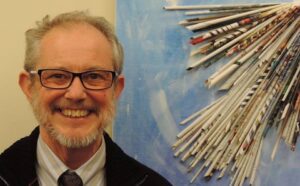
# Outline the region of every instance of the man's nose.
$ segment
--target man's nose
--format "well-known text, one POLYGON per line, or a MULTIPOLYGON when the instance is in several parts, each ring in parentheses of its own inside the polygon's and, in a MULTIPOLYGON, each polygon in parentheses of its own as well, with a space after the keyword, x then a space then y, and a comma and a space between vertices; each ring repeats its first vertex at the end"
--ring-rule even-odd
POLYGON ((86 90, 81 81, 79 77, 75 77, 69 88, 68 88, 66 93, 65 96, 68 99, 77 100, 81 100, 86 98, 86 90))

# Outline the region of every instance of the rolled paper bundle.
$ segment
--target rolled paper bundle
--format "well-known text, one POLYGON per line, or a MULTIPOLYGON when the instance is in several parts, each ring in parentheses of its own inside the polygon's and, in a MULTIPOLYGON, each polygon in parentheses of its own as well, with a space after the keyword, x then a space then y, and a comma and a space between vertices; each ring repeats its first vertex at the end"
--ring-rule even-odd
POLYGON ((180 123, 187 126, 177 136, 177 140, 172 147, 174 151, 174 156, 179 158, 183 162, 189 162, 187 168, 188 172, 196 171, 190 182, 194 182, 205 169, 204 177, 211 177, 219 171, 218 179, 224 177, 229 169, 234 173, 230 185, 242 185, 248 179, 251 186, 254 182, 262 153, 264 138, 269 129, 274 125, 279 126, 271 158, 275 158, 281 139, 294 151, 300 130, 300 15, 299 7, 291 3, 284 3, 280 4, 258 4, 234 5, 182 6, 166 7, 167 10, 176 10, 201 9, 196 12, 205 15, 221 15, 225 13, 230 13, 230 15, 213 20, 203 18, 200 23, 190 24, 185 28, 193 31, 213 26, 218 26, 190 38, 192 44, 200 45, 197 50, 193 51, 192 55, 202 55, 200 59, 186 68, 189 70, 205 64, 224 53, 230 56, 236 53, 231 60, 206 80, 207 87, 211 87, 223 82, 225 83, 219 89, 226 90, 226 94, 211 104, 191 115, 180 123))

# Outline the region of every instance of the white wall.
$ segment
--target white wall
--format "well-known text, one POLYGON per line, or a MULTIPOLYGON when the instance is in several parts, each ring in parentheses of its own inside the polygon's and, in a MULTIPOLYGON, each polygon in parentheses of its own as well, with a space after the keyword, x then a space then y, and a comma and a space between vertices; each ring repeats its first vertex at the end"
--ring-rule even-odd
POLYGON ((0 153, 15 141, 26 135, 28 135, 37 124, 34 118, 30 107, 21 90, 18 86, 18 73, 22 70, 25 44, 24 32, 35 24, 35 21, 39 20, 47 14, 52 15, 73 10, 89 10, 94 15, 104 16, 112 23, 114 23, 115 15, 115 0, 33 0, 20 1, 14 0, 6 1, 2 0, 0 8, 0 61, 1 65, 0 72, 0 84, 1 88, 0 99, 0 117, 1 121, 0 126, 0 153))

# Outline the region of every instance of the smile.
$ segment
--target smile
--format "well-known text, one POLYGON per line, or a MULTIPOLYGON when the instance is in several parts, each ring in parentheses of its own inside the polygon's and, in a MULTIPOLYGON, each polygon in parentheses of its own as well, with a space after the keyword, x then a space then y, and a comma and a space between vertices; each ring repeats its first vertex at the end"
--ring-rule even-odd
POLYGON ((82 117, 86 117, 89 113, 89 111, 87 110, 71 109, 63 109, 65 110, 61 110, 61 112, 64 116, 68 117, 77 118, 82 117))

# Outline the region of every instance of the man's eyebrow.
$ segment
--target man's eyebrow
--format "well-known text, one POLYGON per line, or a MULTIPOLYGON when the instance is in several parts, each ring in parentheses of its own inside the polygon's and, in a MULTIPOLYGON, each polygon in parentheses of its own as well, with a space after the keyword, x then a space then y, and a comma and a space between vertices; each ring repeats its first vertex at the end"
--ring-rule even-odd
POLYGON ((84 71, 98 70, 111 70, 109 71, 114 70, 113 67, 109 68, 105 68, 100 66, 94 66, 84 69, 84 71))
MULTIPOLYGON (((107 68, 99 66, 93 66, 85 68, 83 66, 82 70, 78 71, 79 72, 91 71, 96 70, 105 70, 112 71, 114 70, 113 67, 109 68, 107 68)), ((78 72, 74 70, 73 70, 70 68, 63 66, 65 67, 61 66, 54 66, 52 67, 39 67, 36 69, 55 69, 64 70, 72 72, 78 72)))

